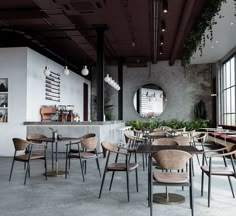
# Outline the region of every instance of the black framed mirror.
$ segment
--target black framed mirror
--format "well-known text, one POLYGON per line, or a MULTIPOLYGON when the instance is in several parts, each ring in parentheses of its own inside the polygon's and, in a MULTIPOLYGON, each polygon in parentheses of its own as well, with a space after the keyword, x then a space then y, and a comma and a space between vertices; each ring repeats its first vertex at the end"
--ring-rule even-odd
POLYGON ((135 109, 139 114, 141 117, 148 118, 155 118, 161 115, 164 111, 166 107, 167 103, 167 98, 165 93, 162 88, 154 84, 146 84, 137 90, 134 95, 133 100, 133 104, 135 109))

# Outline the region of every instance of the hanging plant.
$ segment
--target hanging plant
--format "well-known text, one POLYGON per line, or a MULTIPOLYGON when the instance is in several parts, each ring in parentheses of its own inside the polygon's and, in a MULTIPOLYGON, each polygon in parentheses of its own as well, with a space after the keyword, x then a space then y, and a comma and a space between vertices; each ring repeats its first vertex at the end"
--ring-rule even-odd
MULTIPOLYGON (((220 18, 224 17, 219 14, 219 13, 222 3, 226 3, 226 0, 207 0, 207 2, 203 8, 200 17, 198 18, 198 22, 193 25, 192 29, 187 38, 184 45, 182 60, 182 64, 185 65, 190 63, 190 59, 193 53, 196 52, 198 45, 200 51, 200 55, 202 55, 202 51, 204 46, 205 46, 205 37, 208 39, 213 40, 213 33, 212 26, 216 24, 218 24, 217 23, 214 18, 217 14, 220 18), (206 35, 204 34, 206 29, 210 30, 210 35, 206 35)), ((234 0, 235 12, 236 10, 236 0, 234 0)))

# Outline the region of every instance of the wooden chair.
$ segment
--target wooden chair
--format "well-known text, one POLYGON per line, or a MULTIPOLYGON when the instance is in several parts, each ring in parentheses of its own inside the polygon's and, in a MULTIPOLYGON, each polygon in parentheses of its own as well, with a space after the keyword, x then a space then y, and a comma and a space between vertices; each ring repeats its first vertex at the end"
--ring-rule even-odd
POLYGON ((83 180, 84 181, 85 181, 84 174, 86 174, 86 161, 89 160, 93 159, 97 161, 96 162, 100 177, 101 177, 101 175, 99 163, 98 156, 96 148, 97 147, 98 139, 94 134, 88 134, 80 138, 80 142, 66 144, 66 153, 65 178, 67 178, 68 168, 68 159, 69 161, 69 169, 70 167, 70 159, 73 158, 78 159, 80 160, 80 164, 83 180), (75 149, 73 149, 70 147, 74 145, 75 145, 79 148, 75 149))
MULTIPOLYGON (((124 136, 125 136, 126 146, 127 149, 129 154, 130 154, 129 157, 129 162, 132 154, 136 154, 137 149, 139 145, 143 144, 147 141, 142 138, 130 135, 129 135, 125 133, 124 136)), ((142 156, 143 166, 143 170, 145 170, 145 159, 146 161, 146 166, 147 164, 147 158, 145 154, 143 152, 142 156)))
POLYGON ((135 155, 135 163, 130 163, 129 160, 129 153, 127 149, 120 146, 115 145, 105 141, 104 142, 103 140, 102 145, 108 152, 108 154, 104 170, 104 172, 101 185, 99 195, 99 199, 101 196, 105 179, 106 173, 111 171, 112 173, 112 175, 109 190, 111 190, 112 185, 115 172, 117 171, 120 172, 126 172, 127 187, 127 191, 128 203, 130 199, 129 196, 129 172, 134 171, 135 169, 136 179, 136 188, 138 193, 138 172, 137 170, 138 166, 136 154, 135 155), (114 163, 109 163, 110 155, 113 153, 117 154, 116 155, 114 163), (120 163, 118 160, 119 155, 121 155, 125 156, 125 161, 123 157, 122 163, 121 161, 120 163))
POLYGON ((27 177, 27 173, 30 178, 30 164, 31 160, 44 159, 45 175, 47 181, 47 153, 46 155, 47 146, 46 144, 36 143, 29 142, 25 140, 17 138, 13 138, 14 148, 15 146, 15 151, 12 163, 9 180, 10 182, 14 166, 15 161, 23 162, 27 164, 25 175, 24 184, 26 184, 27 177), (38 151, 32 149, 35 147, 38 147, 40 146, 44 147, 43 152, 42 150, 38 151))
POLYGON ((204 155, 209 159, 209 165, 205 165, 204 161, 204 157, 203 157, 201 169, 202 170, 201 191, 201 196, 203 196, 204 176, 205 173, 208 177, 208 207, 210 207, 211 191, 211 179, 213 175, 215 175, 223 177, 223 176, 228 178, 228 179, 233 197, 234 199, 235 197, 234 192, 230 176, 236 178, 236 170, 233 157, 236 152, 236 146, 235 146, 229 151, 229 153, 227 148, 225 147, 220 149, 204 151, 204 155), (219 164, 219 160, 216 164, 216 159, 220 159, 221 157, 222 159, 223 164, 219 164), (231 166, 230 167, 228 162, 227 164, 227 161, 230 161, 231 166), (226 158, 227 157, 230 159, 226 160, 226 158))
POLYGON ((171 138, 176 141, 179 145, 184 145, 188 146, 191 145, 191 138, 190 137, 178 136, 176 137, 171 138))
MULTIPOLYGON (((153 215, 152 204, 153 198, 152 191, 152 187, 155 186, 168 186, 188 186, 190 190, 190 206, 192 215, 194 214, 193 209, 193 196, 192 177, 191 164, 189 167, 189 173, 185 172, 173 172, 173 170, 183 170, 187 164, 189 160, 190 160, 190 164, 192 163, 191 159, 192 155, 184 151, 176 150, 162 150, 157 152, 152 155, 154 159, 155 159, 162 169, 168 170, 172 170, 172 172, 154 172, 153 174, 153 178, 150 178, 149 197, 150 215, 152 216, 153 215)), ((169 195, 166 188, 166 197, 167 201, 169 195)))
MULTIPOLYGON (((205 151, 205 143, 207 134, 205 133, 199 133, 201 134, 196 134, 192 136, 192 145, 197 148, 203 151, 205 151)), ((205 154, 203 154, 203 156, 205 160, 205 161, 207 165, 207 160, 205 154)), ((198 164, 200 165, 200 161, 197 153, 198 164)))

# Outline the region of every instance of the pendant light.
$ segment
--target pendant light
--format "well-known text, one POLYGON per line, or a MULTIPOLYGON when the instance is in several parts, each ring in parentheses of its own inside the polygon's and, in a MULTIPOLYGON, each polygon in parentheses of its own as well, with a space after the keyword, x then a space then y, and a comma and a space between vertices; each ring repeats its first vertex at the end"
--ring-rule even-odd
POLYGON ((44 73, 45 76, 49 76, 50 75, 50 71, 48 66, 45 66, 44 73))
POLYGON ((68 66, 65 66, 64 70, 63 71, 66 76, 67 76, 71 73, 70 72, 68 68, 68 66))
POLYGON ((81 73, 83 76, 87 76, 89 73, 89 69, 88 71, 86 64, 82 70, 81 69, 81 73))

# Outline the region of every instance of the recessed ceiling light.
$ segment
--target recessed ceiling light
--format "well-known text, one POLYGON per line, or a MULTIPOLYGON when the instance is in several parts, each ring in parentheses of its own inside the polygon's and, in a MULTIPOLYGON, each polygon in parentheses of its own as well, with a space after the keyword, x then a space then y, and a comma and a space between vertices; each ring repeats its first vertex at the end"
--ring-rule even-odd
POLYGON ((220 41, 216 40, 216 44, 220 43, 218 42, 220 41))
POLYGON ((212 50, 214 47, 215 46, 211 46, 212 50))
POLYGON ((234 24, 234 22, 230 22, 230 25, 233 26, 234 24))

